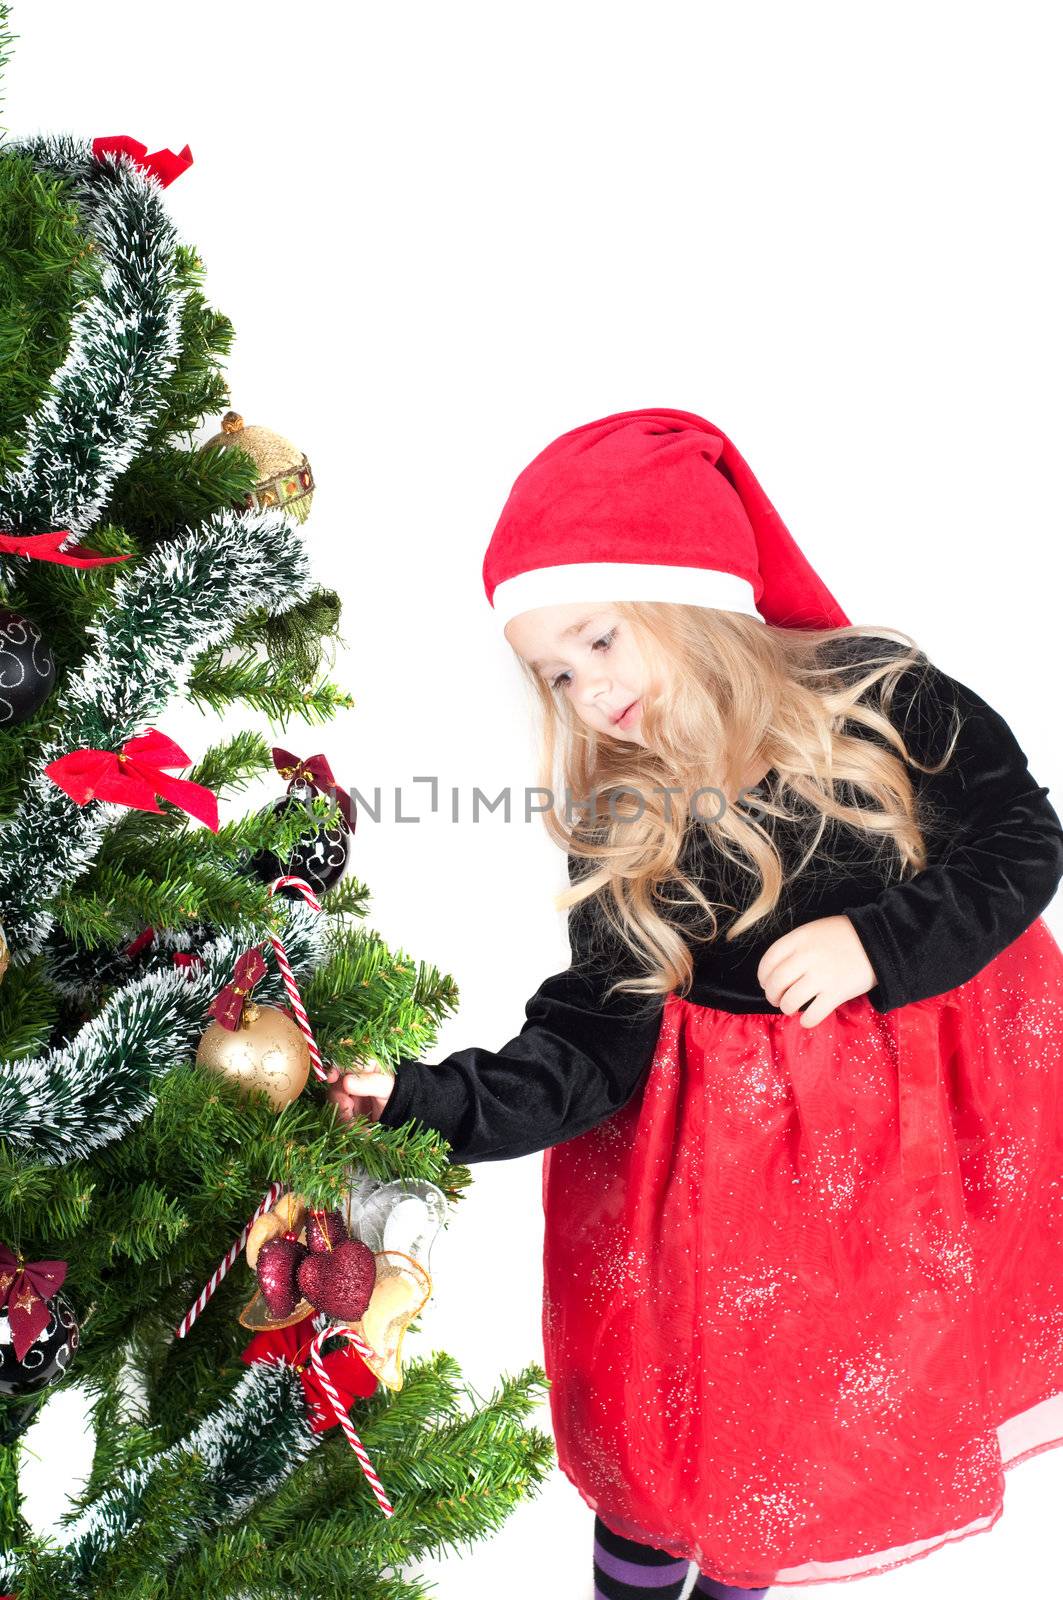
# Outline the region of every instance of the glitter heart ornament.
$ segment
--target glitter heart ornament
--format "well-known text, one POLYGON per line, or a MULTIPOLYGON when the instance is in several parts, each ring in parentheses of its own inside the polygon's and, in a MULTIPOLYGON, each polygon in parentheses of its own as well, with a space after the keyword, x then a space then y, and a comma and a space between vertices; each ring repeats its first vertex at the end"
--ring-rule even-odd
POLYGON ((267 1240, 259 1249, 256 1267, 256 1272, 262 1296, 271 1315, 277 1317, 288 1317, 294 1312, 299 1300, 296 1284, 298 1268, 308 1255, 307 1250, 294 1233, 290 1232, 281 1237, 267 1240))
POLYGON ((310 1208, 306 1218, 306 1241, 309 1251, 313 1254, 330 1251, 342 1242, 349 1240, 350 1236, 347 1225, 342 1213, 338 1210, 325 1210, 310 1208))
POLYGON ((362 1318, 370 1302, 376 1279, 376 1263, 373 1251, 360 1240, 346 1239, 334 1246, 313 1253, 306 1251, 296 1270, 296 1282, 303 1297, 317 1310, 342 1321, 352 1323, 362 1318))

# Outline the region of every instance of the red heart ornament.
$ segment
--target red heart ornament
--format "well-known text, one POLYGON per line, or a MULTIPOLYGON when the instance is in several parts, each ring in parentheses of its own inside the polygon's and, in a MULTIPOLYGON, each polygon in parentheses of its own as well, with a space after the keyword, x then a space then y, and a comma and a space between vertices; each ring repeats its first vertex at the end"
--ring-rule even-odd
POLYGON ((373 1252, 361 1240, 344 1240, 331 1250, 305 1255, 296 1269, 296 1280, 301 1294, 314 1308, 342 1321, 355 1322, 361 1318, 369 1304, 376 1278, 376 1260, 373 1252))
POLYGON ((296 1289, 296 1269, 307 1254, 306 1247, 299 1242, 295 1234, 289 1233, 281 1237, 269 1240, 261 1246, 256 1263, 256 1273, 262 1295, 271 1314, 278 1317, 289 1317, 295 1309, 299 1299, 296 1289))
POLYGON ((307 1245, 311 1253, 330 1251, 350 1237, 343 1215, 339 1210, 326 1210, 310 1208, 307 1215, 306 1236, 307 1245))

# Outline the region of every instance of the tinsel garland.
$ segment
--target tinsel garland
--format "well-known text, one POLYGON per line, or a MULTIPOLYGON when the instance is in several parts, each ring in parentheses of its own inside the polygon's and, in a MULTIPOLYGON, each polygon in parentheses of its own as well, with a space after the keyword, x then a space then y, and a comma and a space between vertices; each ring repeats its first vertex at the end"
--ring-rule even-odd
MULTIPOLYGON (((161 188, 126 156, 94 157, 89 143, 65 138, 41 138, 5 144, 5 152, 29 157, 39 169, 65 176, 71 183, 71 197, 101 261, 98 289, 72 318, 67 356, 53 377, 50 391, 30 422, 18 469, 0 485, 0 526, 11 533, 68 528, 77 541, 94 526, 121 476, 141 448, 163 404, 165 386, 178 360, 184 292, 176 284, 175 257, 178 240, 165 208, 161 188)), ((0 580, 12 582, 13 563, 26 558, 0 558, 0 580)))
MULTIPOLYGON (((171 1541, 175 1548, 196 1542, 204 1533, 239 1518, 281 1483, 312 1452, 319 1440, 311 1432, 296 1375, 289 1368, 260 1364, 241 1378, 226 1401, 180 1442, 138 1466, 124 1470, 57 1539, 52 1556, 59 1577, 89 1596, 97 1592, 92 1586, 93 1570, 137 1527, 146 1496, 159 1472, 187 1458, 201 1466, 211 1502, 207 1514, 189 1515, 171 1541)), ((0 1554, 0 1581, 17 1590, 20 1562, 17 1553, 0 1554)))
MULTIPOLYGON (((118 1138, 153 1109, 157 1080, 193 1054, 210 1001, 231 975, 234 962, 249 943, 248 929, 231 929, 201 949, 202 966, 154 971, 114 992, 98 1012, 67 1042, 34 1058, 0 1062, 0 1141, 40 1163, 59 1165, 82 1158, 118 1138)), ((315 915, 306 905, 292 902, 283 938, 296 976, 308 976, 324 959, 329 935, 329 919, 315 915)), ((287 999, 281 975, 271 969, 260 985, 263 999, 283 1006, 287 999)))

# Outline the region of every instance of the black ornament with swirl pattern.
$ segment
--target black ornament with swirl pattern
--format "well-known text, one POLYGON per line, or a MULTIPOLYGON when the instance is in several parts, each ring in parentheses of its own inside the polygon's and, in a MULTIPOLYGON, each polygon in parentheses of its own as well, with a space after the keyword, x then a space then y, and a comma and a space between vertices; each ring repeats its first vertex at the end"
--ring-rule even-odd
POLYGON ((20 724, 32 716, 50 694, 55 682, 56 671, 54 658, 38 625, 26 616, 10 609, 0 608, 0 727, 9 727, 20 724))
POLYGON ((48 1300, 49 1320, 44 1329, 29 1347, 23 1360, 19 1361, 14 1349, 7 1311, 0 1312, 0 1396, 20 1396, 34 1394, 44 1389, 63 1375, 69 1367, 79 1344, 79 1325, 71 1304, 60 1291, 48 1300))
MULTIPOLYGON (((274 814, 279 815, 293 807, 301 807, 309 812, 307 828, 301 832, 294 849, 286 862, 281 862, 273 852, 259 851, 249 859, 244 870, 264 882, 272 882, 283 874, 303 878, 319 896, 340 882, 348 864, 351 832, 342 817, 320 823, 309 810, 308 801, 298 792, 279 798, 272 806, 274 814)), ((277 892, 287 898, 299 898, 299 890, 283 889, 277 892)))

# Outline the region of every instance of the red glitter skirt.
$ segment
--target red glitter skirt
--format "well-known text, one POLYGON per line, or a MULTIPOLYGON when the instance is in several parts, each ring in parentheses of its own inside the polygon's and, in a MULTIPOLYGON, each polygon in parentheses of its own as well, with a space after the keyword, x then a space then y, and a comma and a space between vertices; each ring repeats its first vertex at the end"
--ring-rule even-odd
POLYGON ((600 1126, 544 1152, 544 1354, 558 1462, 590 1507, 617 1533, 688 1559, 713 1578, 743 1587, 826 1582, 884 1571, 993 1526, 1003 1510, 1004 1469, 1063 1441, 1063 955, 1041 918, 980 973, 953 991, 881 1015, 862 995, 807 1030, 796 1015, 731 1013, 667 996, 656 1052, 642 1091, 600 1126))

